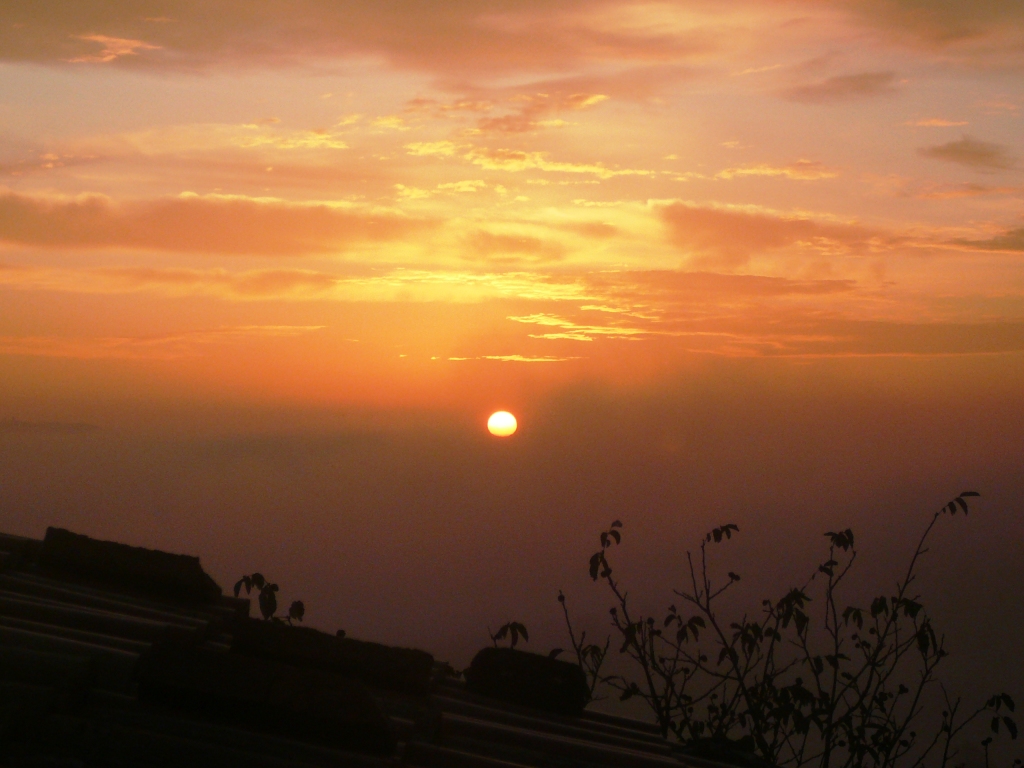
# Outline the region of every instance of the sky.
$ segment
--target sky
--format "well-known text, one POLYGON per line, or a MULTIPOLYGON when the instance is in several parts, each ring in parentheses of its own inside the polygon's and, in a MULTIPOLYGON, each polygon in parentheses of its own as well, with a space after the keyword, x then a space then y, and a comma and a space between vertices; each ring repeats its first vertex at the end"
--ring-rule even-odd
POLYGON ((594 634, 604 631, 606 598, 585 575, 597 534, 615 517, 624 521, 623 568, 653 611, 667 605, 685 553, 712 526, 735 521, 742 531, 722 566, 749 572, 750 603, 801 579, 823 555, 821 533, 842 524, 859 534, 865 594, 886 590, 930 513, 964 489, 984 494, 971 517, 941 525, 922 580, 964 680, 1024 685, 1010 632, 1024 625, 1024 607, 1008 597, 1022 581, 1024 388, 1024 6, 1016 0, 926 0, 422 1, 4 0, 0 23, 0 529, 40 538, 49 524, 129 543, 197 554, 224 587, 256 569, 281 582, 283 599, 304 598, 310 623, 370 639, 418 646, 461 665, 509 618, 531 626, 534 650, 565 644, 555 594, 562 587, 594 634), (519 433, 502 441, 485 434, 486 416, 501 408, 519 417, 519 433))

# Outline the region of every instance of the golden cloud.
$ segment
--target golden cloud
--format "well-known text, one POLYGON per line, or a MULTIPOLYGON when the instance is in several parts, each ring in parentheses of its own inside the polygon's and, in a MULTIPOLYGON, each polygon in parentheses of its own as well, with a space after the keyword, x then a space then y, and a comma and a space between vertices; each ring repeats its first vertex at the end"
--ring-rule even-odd
POLYGON ((829 169, 819 162, 801 159, 784 166, 774 166, 766 164, 759 164, 725 169, 716 174, 715 178, 727 180, 740 177, 783 177, 795 180, 817 180, 835 178, 839 175, 837 171, 829 169))
POLYGON ((671 242, 679 248, 699 258, 709 258, 723 265, 738 265, 746 262, 751 255, 794 245, 826 251, 865 250, 878 235, 858 225, 817 221, 813 219, 725 208, 702 207, 680 203, 664 206, 660 214, 669 229, 671 242))
POLYGON ((185 196, 118 204, 102 196, 52 199, 8 193, 0 194, 0 241, 32 246, 83 248, 105 248, 114 247, 187 252, 287 256, 340 251, 357 241, 390 241, 435 225, 432 221, 364 210, 343 210, 322 204, 302 205, 243 198, 185 196))

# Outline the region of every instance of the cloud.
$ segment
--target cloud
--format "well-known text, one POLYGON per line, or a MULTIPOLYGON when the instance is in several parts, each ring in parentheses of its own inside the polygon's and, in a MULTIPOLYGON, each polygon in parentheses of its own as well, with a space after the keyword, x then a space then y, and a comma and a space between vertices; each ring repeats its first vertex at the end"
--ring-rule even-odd
POLYGON ((1013 252, 1024 252, 1024 227, 1010 230, 1002 234, 985 240, 970 240, 962 239, 954 241, 958 244, 981 250, 1013 252))
POLYGON ((165 268, 128 267, 124 268, 100 268, 92 271, 95 276, 108 282, 111 287, 118 290, 139 290, 160 289, 171 294, 198 292, 226 297, 249 298, 320 296, 337 287, 344 277, 310 270, 256 270, 241 272, 229 272, 225 270, 197 270, 165 268))
POLYGON ((663 207, 660 214, 669 229, 670 240, 674 245, 694 256, 708 258, 727 266, 745 263, 751 255, 798 244, 804 247, 830 252, 866 249, 875 235, 856 224, 822 223, 809 218, 785 217, 776 214, 730 209, 702 207, 678 203, 663 207))
POLYGON ((437 189, 447 191, 458 193, 475 193, 482 189, 486 188, 487 184, 482 180, 461 180, 463 181, 440 183, 437 185, 437 189))
POLYGON ((587 282, 596 290, 613 293, 617 287, 634 293, 644 301, 667 298, 690 303, 694 301, 715 302, 724 299, 827 295, 849 293, 855 289, 855 281, 847 279, 802 280, 772 276, 727 274, 711 272, 667 270, 627 271, 594 273, 587 276, 587 282))
POLYGON ((975 139, 965 134, 960 140, 938 145, 921 148, 917 152, 925 157, 961 164, 980 170, 1004 170, 1016 168, 1016 159, 1001 145, 975 139))
POLYGON ((968 125, 968 121, 954 121, 938 118, 929 118, 927 119, 921 119, 914 121, 905 121, 904 125, 919 127, 947 127, 968 125))
POLYGON ((973 0, 969 2, 952 0, 848 0, 848 6, 857 18, 868 23, 890 39, 917 47, 943 53, 955 62, 973 65, 1018 67, 1024 63, 1022 44, 1024 40, 1024 6, 1016 0, 973 0))
POLYGON ((445 140, 434 142, 415 142, 406 144, 405 147, 409 155, 418 156, 440 156, 445 157, 454 156, 458 150, 458 146, 455 143, 445 140))
POLYGON ((891 71, 878 71, 831 77, 818 82, 787 88, 779 93, 783 98, 792 101, 806 103, 825 103, 851 100, 895 93, 894 84, 897 76, 891 71))
POLYGON ((173 17, 163 15, 169 6, 160 0, 82 0, 62 7, 59 13, 29 0, 13 0, 5 5, 5 22, 0 29, 0 55, 4 60, 55 63, 94 55, 97 42, 108 46, 100 56, 112 56, 111 65, 199 70, 224 64, 256 66, 301 64, 332 59, 377 58, 397 67, 457 75, 492 75, 513 72, 551 73, 582 64, 613 61, 640 64, 680 62, 715 48, 716 28, 707 17, 669 28, 644 22, 644 10, 633 11, 628 3, 614 2, 598 6, 579 0, 551 4, 542 0, 453 0, 442 5, 414 0, 338 3, 327 0, 311 0, 285 5, 268 0, 254 0, 240 5, 229 0, 209 0, 203 3, 173 3, 173 17), (161 47, 160 55, 131 55, 144 46, 161 47), (146 19, 172 18, 174 23, 153 24, 146 19))
POLYGON ((138 55, 138 51, 151 50, 160 50, 162 46, 150 44, 140 40, 94 35, 77 35, 76 38, 81 40, 100 44, 102 49, 99 53, 82 55, 67 60, 72 63, 111 63, 121 57, 138 55))
POLYGON ((557 225, 557 228, 591 238, 598 239, 606 239, 614 237, 619 234, 619 228, 611 224, 605 222, 595 221, 586 221, 584 222, 563 223, 557 225))
POLYGON ((989 196, 996 196, 1017 195, 1023 193, 1024 189, 1017 187, 1004 186, 996 187, 972 183, 964 183, 956 185, 939 185, 935 184, 927 185, 912 193, 912 196, 921 199, 947 200, 989 196))
POLYGON ((396 115, 385 116, 379 117, 372 121, 371 125, 376 128, 388 129, 392 130, 403 131, 411 130, 411 126, 408 126, 403 117, 396 115))
POLYGON ((566 248, 560 244, 546 241, 529 236, 478 231, 468 238, 467 244, 473 256, 493 261, 508 262, 522 261, 541 262, 557 261, 565 257, 566 248))
POLYGON ((553 340, 592 341, 596 338, 623 339, 636 339, 647 335, 651 332, 642 328, 619 325, 610 325, 604 326, 580 324, 562 317, 545 313, 536 313, 524 316, 508 316, 508 320, 519 323, 534 325, 556 329, 545 333, 529 334, 530 338, 553 340))
POLYGON ((563 124, 560 120, 544 120, 543 118, 569 111, 581 111, 608 99, 608 95, 597 93, 535 93, 531 94, 517 94, 511 100, 517 111, 502 116, 480 118, 477 123, 477 131, 484 133, 521 133, 556 124, 563 124))
POLYGON ((716 174, 715 178, 728 180, 739 177, 757 176, 774 177, 779 176, 795 180, 818 180, 838 177, 838 172, 827 168, 821 162, 802 159, 788 165, 782 166, 773 166, 766 164, 759 164, 725 169, 716 174))
POLYGON ((547 172, 582 174, 592 174, 604 180, 618 176, 655 176, 655 171, 636 169, 612 169, 600 162, 592 163, 578 163, 550 160, 546 152, 516 150, 500 148, 496 149, 473 147, 463 156, 474 164, 489 170, 502 170, 512 172, 519 172, 527 170, 539 170, 547 172))
POLYGON ((490 360, 488 361, 509 362, 542 363, 563 362, 580 359, 578 356, 526 356, 518 354, 511 354, 509 355, 487 355, 472 357, 448 357, 449 362, 450 361, 490 360))
POLYGON ((549 172, 579 174, 590 174, 602 179, 607 179, 619 176, 656 176, 656 172, 651 170, 610 168, 602 163, 579 163, 551 160, 547 152, 500 148, 495 149, 470 145, 458 145, 450 141, 418 142, 406 144, 405 149, 409 155, 418 156, 452 157, 458 155, 464 159, 487 170, 500 170, 515 173, 530 170, 549 172))
POLYGON ((121 247, 184 252, 288 256, 339 251, 356 242, 393 240, 434 225, 426 220, 406 218, 390 213, 342 210, 321 204, 301 205, 236 198, 186 196, 117 204, 100 195, 73 199, 49 199, 6 192, 0 195, 0 241, 32 246, 81 248, 121 247))
POLYGON ((0 336, 0 354, 37 357, 47 357, 89 360, 110 359, 157 360, 172 360, 194 355, 211 346, 229 344, 245 338, 289 338, 321 330, 326 326, 248 325, 184 331, 176 333, 146 336, 67 337, 63 336, 0 336))

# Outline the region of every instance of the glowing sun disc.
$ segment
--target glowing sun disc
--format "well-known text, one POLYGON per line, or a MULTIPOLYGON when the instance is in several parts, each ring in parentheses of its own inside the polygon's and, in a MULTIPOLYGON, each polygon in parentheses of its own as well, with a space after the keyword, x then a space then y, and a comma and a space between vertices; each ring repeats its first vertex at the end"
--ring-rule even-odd
POLYGON ((493 435, 500 437, 508 437, 515 433, 517 429, 517 421, 512 413, 505 411, 499 411, 492 414, 489 418, 487 424, 488 431, 493 435))

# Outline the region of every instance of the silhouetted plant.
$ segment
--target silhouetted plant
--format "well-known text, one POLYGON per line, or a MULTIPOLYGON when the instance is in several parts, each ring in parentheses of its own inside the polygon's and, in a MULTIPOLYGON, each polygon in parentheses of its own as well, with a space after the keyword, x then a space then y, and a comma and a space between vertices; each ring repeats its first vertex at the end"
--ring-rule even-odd
POLYGON ((488 628, 488 633, 495 647, 498 647, 498 642, 507 638, 509 639, 509 648, 515 648, 521 636, 525 642, 529 641, 528 629, 521 622, 510 621, 500 627, 496 633, 491 634, 488 628))
POLYGON ((596 700, 595 693, 596 687, 601 680, 600 671, 606 658, 611 639, 607 637, 603 647, 595 644, 586 644, 586 630, 581 632, 578 639, 574 631, 568 610, 565 596, 560 589, 558 596, 558 600, 562 608, 571 644, 579 666, 586 678, 588 686, 588 700, 596 700))
MULTIPOLYGON (((635 674, 601 674, 606 651, 576 639, 563 594, 559 594, 574 651, 593 692, 602 682, 618 692, 621 700, 639 697, 650 707, 663 733, 692 744, 712 742, 750 748, 768 763, 785 766, 921 766, 934 763, 946 767, 958 753, 953 741, 987 713, 992 734, 1004 731, 1016 739, 1013 698, 1001 692, 965 712, 961 698, 951 696, 936 677, 936 668, 949 653, 912 588, 929 535, 941 516, 968 512, 968 499, 979 494, 965 491, 932 516, 894 593, 876 597, 867 609, 852 605, 840 609, 838 591, 856 560, 853 531, 827 532, 828 557, 801 587, 789 589, 779 600, 763 600, 760 615, 731 621, 719 614, 716 600, 741 579, 732 571, 718 584, 709 575, 708 547, 730 540, 740 529, 732 523, 713 528, 702 540, 696 557, 688 551, 689 585, 674 592, 688 612, 671 605, 661 620, 635 613, 620 582, 614 577, 609 553, 621 540, 621 521, 600 534, 601 549, 589 559, 590 578, 604 581, 614 597, 610 623, 620 641, 619 652, 631 660, 635 674), (938 693, 943 714, 926 732, 920 724, 929 716, 925 705, 938 693), (812 613, 811 605, 821 605, 820 614, 812 613)), ((987 759, 991 736, 982 743, 987 759)))
POLYGON ((263 575, 257 572, 251 575, 244 575, 234 586, 234 596, 239 597, 243 586, 247 595, 254 589, 258 590, 258 604, 264 620, 271 620, 291 624, 295 621, 302 621, 304 614, 304 603, 300 601, 293 601, 289 607, 288 615, 280 617, 275 615, 278 607, 277 599, 278 585, 267 581, 263 575))

